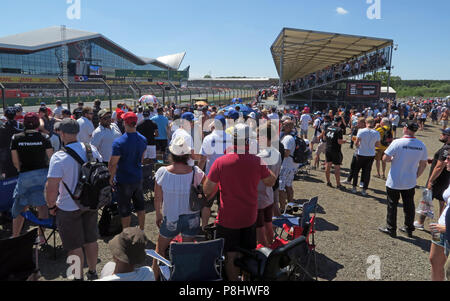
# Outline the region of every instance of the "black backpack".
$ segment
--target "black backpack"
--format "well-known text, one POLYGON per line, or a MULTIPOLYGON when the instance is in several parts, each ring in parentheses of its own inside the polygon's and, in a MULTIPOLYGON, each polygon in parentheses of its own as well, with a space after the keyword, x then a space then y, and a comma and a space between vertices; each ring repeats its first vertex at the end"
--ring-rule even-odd
POLYGON ((393 136, 392 131, 391 129, 388 130, 384 129, 384 133, 383 137, 381 141, 381 144, 386 147, 390 146, 393 140, 393 136))
POLYGON ((87 158, 87 162, 84 162, 76 152, 70 148, 63 148, 64 153, 65 152, 81 165, 80 177, 74 192, 73 195, 65 183, 63 183, 70 195, 72 199, 76 202, 80 209, 95 210, 102 208, 111 203, 112 199, 112 188, 109 182, 110 178, 110 174, 108 168, 102 163, 93 158, 91 146, 85 143, 87 158))
POLYGON ((297 136, 294 136, 296 147, 293 156, 291 156, 293 159, 294 163, 306 163, 308 160, 309 155, 308 148, 308 147, 305 141, 301 138, 297 136))
POLYGON ((121 218, 118 211, 118 205, 116 203, 105 206, 101 215, 98 226, 100 237, 109 237, 114 236, 122 232, 121 218))
MULTIPOLYGON (((279 143, 279 150, 281 157, 281 164, 284 161, 285 151, 284 145, 280 142, 279 143)), ((279 187, 280 176, 279 175, 274 186, 273 187, 273 191, 276 191, 279 187)))

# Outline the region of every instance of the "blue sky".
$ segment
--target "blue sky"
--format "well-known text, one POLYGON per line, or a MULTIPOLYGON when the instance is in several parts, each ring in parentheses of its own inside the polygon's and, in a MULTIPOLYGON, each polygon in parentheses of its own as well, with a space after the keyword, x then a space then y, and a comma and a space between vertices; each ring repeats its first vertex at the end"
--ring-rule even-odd
POLYGON ((69 20, 66 15, 67 0, 2 0, 2 16, 0 20, 0 37, 35 29, 64 24, 71 28, 101 33, 125 48, 140 56, 155 57, 186 51, 187 55, 182 67, 191 65, 191 78, 202 77, 210 72, 214 76, 277 76, 269 48, 283 27, 288 27, 387 38, 393 39, 400 46, 394 54, 394 74, 406 79, 450 79, 450 0, 421 1, 415 0, 381 0, 381 20, 370 20, 365 13, 370 5, 364 0, 230 0, 226 1, 208 0, 166 0, 162 1, 146 0, 113 1, 103 0, 81 0, 81 20, 69 20))

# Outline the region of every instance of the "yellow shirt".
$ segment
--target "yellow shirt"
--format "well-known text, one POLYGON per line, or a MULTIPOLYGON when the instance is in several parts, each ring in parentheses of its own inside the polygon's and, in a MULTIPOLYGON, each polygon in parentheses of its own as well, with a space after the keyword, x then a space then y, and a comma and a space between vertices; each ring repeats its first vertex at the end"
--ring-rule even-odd
MULTIPOLYGON (((378 127, 380 128, 376 129, 380 134, 380 142, 382 141, 385 133, 386 132, 390 130, 391 130, 388 126, 384 126, 382 127, 378 127)), ((376 150, 380 150, 384 151, 388 148, 385 146, 381 145, 380 147, 376 147, 376 150)))

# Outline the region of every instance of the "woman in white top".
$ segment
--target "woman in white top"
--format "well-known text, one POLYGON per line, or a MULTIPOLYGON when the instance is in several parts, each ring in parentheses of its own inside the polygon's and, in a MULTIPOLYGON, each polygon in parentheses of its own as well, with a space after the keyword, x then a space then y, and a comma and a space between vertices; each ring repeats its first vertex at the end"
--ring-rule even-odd
POLYGON ((418 115, 419 119, 418 117, 419 126, 420 130, 424 130, 425 123, 427 119, 427 114, 425 110, 426 109, 422 109, 420 113, 418 115))
MULTIPOLYGON (((200 229, 200 211, 194 212, 190 210, 189 202, 191 185, 194 177, 194 185, 198 185, 203 184, 205 177, 204 173, 197 167, 190 167, 188 164, 191 154, 191 149, 186 143, 182 136, 173 141, 169 148, 172 164, 166 167, 161 167, 156 173, 155 196, 156 223, 160 231, 158 241, 156 247, 156 252, 165 257, 165 252, 172 240, 181 233, 184 242, 193 242, 200 229)), ((156 259, 153 263, 153 268, 155 275, 155 279, 159 280, 159 269, 156 259)))
MULTIPOLYGON (((447 212, 449 208, 450 190, 450 185, 442 196, 446 203, 446 206, 439 219, 437 224, 430 224, 430 232, 440 232, 440 240, 436 241, 432 240, 430 252, 431 274, 431 281, 445 281, 445 273, 444 266, 447 260, 450 248, 446 236, 445 238, 446 226, 445 219, 447 212)), ((447 159, 446 162, 447 166, 447 170, 450 171, 450 156, 447 155, 447 159)))

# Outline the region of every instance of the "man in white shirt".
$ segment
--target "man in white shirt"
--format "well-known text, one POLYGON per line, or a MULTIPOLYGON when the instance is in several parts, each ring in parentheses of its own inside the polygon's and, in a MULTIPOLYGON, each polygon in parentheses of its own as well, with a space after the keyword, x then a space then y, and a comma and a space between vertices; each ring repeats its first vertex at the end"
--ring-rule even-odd
POLYGON ((396 135, 398 126, 400 122, 400 120, 399 111, 397 110, 390 114, 389 118, 391 122, 392 126, 392 128, 394 135, 394 139, 398 138, 397 137, 396 135))
POLYGON ((116 124, 112 123, 112 115, 109 111, 105 110, 101 110, 98 114, 100 123, 99 128, 95 129, 92 135, 91 145, 95 146, 101 155, 105 164, 109 163, 112 153, 112 145, 115 139, 119 138, 123 135, 116 124))
POLYGON ((387 188, 388 203, 387 212, 387 226, 378 228, 382 232, 388 234, 392 237, 396 237, 397 221, 397 208, 400 197, 402 197, 404 213, 405 213, 405 226, 399 229, 403 232, 406 232, 410 238, 415 229, 414 225, 415 209, 414 198, 417 181, 424 171, 427 165, 428 158, 427 149, 424 143, 414 137, 419 128, 418 123, 410 122, 403 127, 404 137, 393 141, 386 151, 383 160, 388 163, 391 162, 391 167, 386 184, 387 188))
POLYGON ((62 106, 62 102, 61 100, 57 100, 56 103, 56 107, 53 111, 54 117, 58 119, 62 119, 63 115, 62 117, 62 112, 65 108, 62 106))
POLYGON ((294 124, 292 121, 285 121, 283 124, 283 133, 285 134, 281 142, 285 149, 284 161, 283 161, 280 172, 280 182, 279 187, 280 195, 279 199, 280 205, 280 211, 283 212, 286 205, 286 201, 292 202, 294 198, 294 193, 292 185, 294 178, 300 164, 294 163, 293 157, 296 147, 295 139, 293 134, 294 124))
POLYGON ((271 111, 272 111, 272 113, 268 115, 268 118, 271 120, 278 120, 279 118, 279 116, 277 112, 277 108, 273 107, 271 111))
POLYGON ((82 111, 82 117, 79 119, 77 121, 80 127, 80 131, 77 138, 79 142, 84 143, 90 143, 92 138, 92 135, 95 129, 93 124, 92 121, 94 115, 93 110, 92 108, 88 107, 84 107, 82 111))
MULTIPOLYGON (((74 192, 79 180, 80 164, 74 159, 73 155, 76 154, 82 161, 87 161, 86 146, 77 141, 77 135, 80 129, 79 125, 75 120, 69 119, 65 119, 61 121, 59 129, 61 139, 65 145, 67 152, 60 151, 53 155, 50 162, 45 191, 45 195, 50 214, 56 216, 57 225, 59 233, 64 249, 68 252, 68 256, 77 256, 80 260, 78 270, 80 274, 75 276, 76 279, 83 279, 84 256, 83 249, 84 249, 89 269, 87 276, 88 280, 93 280, 98 279, 96 269, 98 254, 98 246, 97 242, 98 236, 98 211, 82 211, 78 205, 71 196, 74 192)), ((92 147, 92 154, 95 159, 101 161, 102 157, 94 147, 92 147)))
POLYGON ((361 193, 363 196, 367 196, 367 191, 370 181, 372 167, 374 160, 376 152, 374 147, 380 146, 380 135, 378 131, 374 130, 375 122, 373 118, 367 118, 365 122, 366 122, 366 128, 358 131, 356 145, 357 150, 356 153, 356 162, 355 167, 352 171, 353 186, 352 193, 357 193, 357 187, 359 171, 362 169, 362 176, 364 184, 363 189, 361 193))
POLYGON ((315 113, 316 119, 315 119, 313 124, 314 130, 314 136, 310 144, 311 153, 312 152, 314 152, 314 144, 316 144, 320 143, 320 138, 322 131, 321 127, 324 121, 323 122, 322 113, 319 111, 315 113))
POLYGON ((300 124, 301 122, 300 128, 301 130, 300 137, 304 139, 308 139, 308 129, 310 124, 312 124, 312 119, 310 115, 304 111, 304 112, 300 118, 300 124))
MULTIPOLYGON (((204 138, 200 153, 201 156, 198 164, 199 168, 205 171, 205 175, 207 176, 212 166, 217 159, 224 156, 227 145, 231 146, 233 143, 232 137, 225 132, 226 121, 225 116, 219 115, 215 117, 213 129, 212 133, 204 138)), ((209 220, 211 213, 211 208, 216 198, 212 198, 205 208, 203 208, 201 216, 202 216, 202 229, 208 225, 209 220)), ((220 191, 217 195, 217 200, 220 201, 220 191)))
POLYGON ((143 231, 136 227, 125 229, 122 233, 114 237, 108 244, 110 250, 113 256, 113 262, 110 262, 105 265, 102 271, 100 281, 155 281, 153 271, 151 267, 145 266, 138 268, 136 266, 145 263, 146 254, 145 250, 148 240, 143 231))

